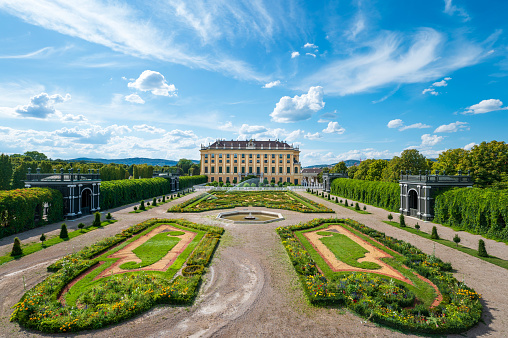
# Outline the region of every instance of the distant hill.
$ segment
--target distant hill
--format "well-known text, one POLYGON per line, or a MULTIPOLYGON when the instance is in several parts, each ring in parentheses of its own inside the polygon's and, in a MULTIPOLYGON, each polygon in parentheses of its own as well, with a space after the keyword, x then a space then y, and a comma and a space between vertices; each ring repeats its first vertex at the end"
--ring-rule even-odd
MULTIPOLYGON (((333 166, 338 163, 335 163, 331 164, 325 164, 313 165, 305 167, 306 168, 318 168, 333 167, 333 166)), ((347 167, 348 167, 361 164, 360 163, 360 161, 358 160, 346 160, 344 161, 347 167)))
MULTIPOLYGON (((79 158, 68 160, 71 162, 79 162, 98 163, 102 163, 107 164, 111 163, 120 164, 130 165, 134 164, 138 165, 145 164, 155 166, 163 166, 165 165, 170 166, 174 166, 179 162, 174 160, 157 159, 145 158, 141 158, 136 157, 136 158, 115 159, 85 158, 79 158)), ((192 162, 197 164, 200 162, 192 159, 192 162)))

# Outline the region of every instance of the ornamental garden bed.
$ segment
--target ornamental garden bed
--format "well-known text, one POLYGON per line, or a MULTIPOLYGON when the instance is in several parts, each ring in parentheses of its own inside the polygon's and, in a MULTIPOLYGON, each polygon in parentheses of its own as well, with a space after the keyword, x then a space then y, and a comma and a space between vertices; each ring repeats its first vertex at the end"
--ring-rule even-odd
POLYGON ((153 219, 133 226, 112 237, 104 239, 89 247, 64 257, 47 268, 55 272, 26 293, 14 307, 11 321, 16 321, 25 327, 51 333, 60 332, 73 332, 88 329, 97 329, 132 317, 151 308, 157 304, 188 305, 192 303, 198 291, 204 269, 209 263, 223 231, 222 228, 197 224, 183 220, 167 219, 153 219), (188 267, 183 275, 177 274, 184 264, 188 267))
POLYGON ((204 193, 169 209, 168 212, 201 212, 211 210, 253 206, 256 207, 263 207, 288 210, 306 213, 334 213, 334 211, 321 204, 312 201, 291 191, 257 191, 249 192, 233 191, 229 192, 225 191, 216 191, 211 193, 204 193))
POLYGON ((454 278, 450 272, 452 266, 431 255, 427 255, 410 244, 393 238, 350 219, 316 219, 307 223, 276 229, 301 281, 305 292, 311 303, 319 305, 344 305, 368 320, 404 331, 427 333, 457 333, 465 331, 477 324, 482 314, 482 307, 479 294, 454 278))

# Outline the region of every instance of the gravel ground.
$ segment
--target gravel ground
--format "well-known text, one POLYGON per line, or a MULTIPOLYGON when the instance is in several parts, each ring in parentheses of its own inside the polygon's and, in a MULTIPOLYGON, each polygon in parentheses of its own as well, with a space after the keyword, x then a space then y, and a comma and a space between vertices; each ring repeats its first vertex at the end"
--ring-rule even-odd
MULTIPOLYGON (((157 307, 136 318, 101 330, 84 332, 79 336, 102 337, 120 336, 131 337, 216 337, 277 336, 313 337, 321 336, 388 337, 411 336, 406 334, 377 326, 371 323, 363 323, 360 318, 344 309, 317 308, 308 304, 296 274, 274 229, 279 226, 305 222, 316 217, 348 217, 415 245, 427 253, 434 252, 433 242, 381 222, 389 212, 369 206, 370 215, 363 215, 307 194, 303 195, 331 207, 338 214, 304 214, 280 210, 286 219, 276 223, 260 225, 233 224, 217 221, 215 217, 219 211, 213 211, 196 214, 169 214, 165 211, 172 205, 193 197, 193 194, 142 213, 129 215, 132 206, 117 209, 111 213, 118 222, 19 259, 0 266, 0 337, 19 337, 42 336, 36 332, 28 331, 9 321, 12 306, 18 301, 24 292, 24 282, 28 290, 47 276, 46 267, 65 254, 78 250, 104 237, 113 235, 130 226, 152 217, 181 218, 206 224, 223 225, 227 231, 223 237, 212 263, 207 272, 199 296, 192 307, 157 307)), ((455 277, 464 281, 483 295, 485 310, 482 323, 461 337, 508 337, 508 271, 445 246, 435 244, 435 255, 446 261, 450 261, 456 270, 455 277)), ((38 241, 41 232, 59 234, 60 223, 25 232, 17 237, 38 241)), ((486 240, 487 250, 498 257, 508 257, 508 249, 505 244, 486 240)), ((13 236, 0 241, 0 253, 9 251, 12 246, 13 236)), ((473 243, 477 245, 476 235, 461 233, 462 244, 473 243)), ((448 239, 447 228, 438 225, 439 234, 448 239)), ((432 224, 420 222, 423 230, 430 231, 432 224)), ((67 223, 72 230, 82 220, 67 223)), ((414 224, 413 220, 407 218, 407 223, 414 224)), ((85 223, 92 223, 91 216, 85 223)))

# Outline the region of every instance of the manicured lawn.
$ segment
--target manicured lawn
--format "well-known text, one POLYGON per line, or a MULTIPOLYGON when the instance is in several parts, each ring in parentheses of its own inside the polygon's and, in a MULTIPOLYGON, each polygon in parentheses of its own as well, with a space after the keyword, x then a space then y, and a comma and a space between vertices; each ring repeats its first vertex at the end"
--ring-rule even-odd
POLYGON ((117 222, 117 220, 110 220, 101 222, 101 227, 90 226, 85 228, 81 230, 78 229, 68 233, 69 237, 68 239, 61 239, 58 235, 50 237, 45 241, 43 247, 41 242, 34 242, 27 244, 22 244, 23 255, 15 258, 8 254, 0 257, 0 265, 13 260, 19 258, 23 257, 59 243, 66 241, 86 233, 108 225, 117 222))
POLYGON ((135 269, 143 267, 148 266, 158 261, 166 255, 180 240, 180 238, 171 236, 168 232, 164 233, 160 233, 154 236, 144 243, 132 251, 138 258, 143 261, 139 263, 131 262, 127 262, 121 265, 120 268, 125 269, 135 269))
POLYGON ((417 235, 424 238, 437 242, 446 246, 452 248, 470 255, 488 262, 506 269, 508 269, 508 260, 504 260, 500 258, 494 256, 484 257, 479 256, 477 250, 462 246, 459 243, 458 247, 453 241, 444 239, 432 239, 430 234, 413 228, 408 226, 402 228, 399 223, 391 221, 382 221, 387 224, 409 232, 417 235))
POLYGON ((379 265, 373 262, 358 262, 358 259, 363 258, 369 251, 364 248, 346 236, 342 234, 327 231, 317 232, 320 235, 328 236, 320 238, 320 241, 335 255, 337 259, 351 266, 366 269, 380 269, 379 265))

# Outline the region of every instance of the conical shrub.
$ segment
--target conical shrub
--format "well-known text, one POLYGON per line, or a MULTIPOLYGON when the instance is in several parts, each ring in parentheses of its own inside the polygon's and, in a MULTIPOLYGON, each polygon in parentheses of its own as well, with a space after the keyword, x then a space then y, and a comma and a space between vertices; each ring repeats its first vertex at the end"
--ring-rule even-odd
POLYGON ((20 241, 18 237, 17 236, 14 240, 13 247, 11 252, 11 256, 17 257, 15 256, 20 256, 23 254, 20 241))
POLYGON ((485 243, 482 239, 479 240, 478 251, 478 255, 481 257, 489 257, 489 256, 486 250, 485 243))
POLYGON ((61 229, 59 237, 63 239, 67 239, 69 238, 68 233, 67 227, 65 223, 64 222, 61 226, 61 229))
POLYGON ((433 226, 431 234, 431 239, 439 239, 439 235, 438 235, 436 226, 433 226))

